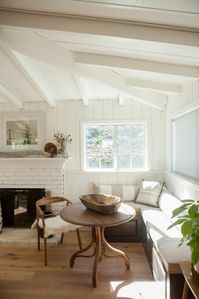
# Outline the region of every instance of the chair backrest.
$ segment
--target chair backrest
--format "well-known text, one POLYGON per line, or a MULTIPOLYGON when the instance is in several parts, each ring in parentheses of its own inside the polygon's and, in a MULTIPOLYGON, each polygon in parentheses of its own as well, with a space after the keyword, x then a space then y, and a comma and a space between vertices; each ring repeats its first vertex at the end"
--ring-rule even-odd
POLYGON ((67 205, 71 205, 72 203, 69 199, 62 197, 43 197, 43 198, 36 201, 36 211, 37 215, 42 215, 40 216, 44 215, 44 214, 41 208, 39 207, 44 206, 51 204, 60 202, 64 202, 65 200, 66 204, 67 205))

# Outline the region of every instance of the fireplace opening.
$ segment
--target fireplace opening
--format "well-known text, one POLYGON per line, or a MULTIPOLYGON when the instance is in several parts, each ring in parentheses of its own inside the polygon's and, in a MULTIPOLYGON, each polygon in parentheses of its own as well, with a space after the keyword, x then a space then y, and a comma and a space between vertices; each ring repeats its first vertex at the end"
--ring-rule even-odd
POLYGON ((25 189, 27 188, 14 189, 8 188, 10 189, 0 189, 0 197, 2 213, 2 219, 3 227, 17 227, 30 228, 36 216, 36 211, 35 204, 37 200, 45 196, 45 188, 31 188, 25 189))

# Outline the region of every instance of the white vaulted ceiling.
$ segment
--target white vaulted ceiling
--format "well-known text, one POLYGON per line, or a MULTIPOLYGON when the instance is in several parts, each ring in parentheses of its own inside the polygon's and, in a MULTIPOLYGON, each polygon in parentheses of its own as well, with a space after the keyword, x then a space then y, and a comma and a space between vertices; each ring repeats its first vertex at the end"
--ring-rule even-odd
POLYGON ((55 107, 58 100, 74 100, 81 99, 85 105, 92 104, 93 99, 117 99, 121 105, 125 97, 134 99, 158 109, 164 109, 168 95, 172 93, 179 94, 183 85, 189 80, 196 82, 199 78, 199 0, 175 0, 171 1, 145 0, 116 0, 58 1, 46 0, 41 1, 13 0, 0 0, 0 102, 10 102, 23 109, 24 102, 46 101, 51 107, 55 107))

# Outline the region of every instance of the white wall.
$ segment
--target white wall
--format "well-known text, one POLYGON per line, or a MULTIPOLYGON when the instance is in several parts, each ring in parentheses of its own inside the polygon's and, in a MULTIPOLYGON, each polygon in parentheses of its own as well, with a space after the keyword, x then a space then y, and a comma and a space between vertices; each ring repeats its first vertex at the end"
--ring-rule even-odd
MULTIPOLYGON (((46 142, 53 142, 53 132, 56 131, 71 133, 73 141, 69 148, 69 154, 73 157, 67 164, 65 170, 64 193, 72 199, 77 200, 80 194, 91 192, 93 192, 93 183, 98 183, 139 184, 142 178, 159 179, 163 179, 162 175, 165 167, 165 113, 135 101, 126 99, 123 106, 118 105, 118 100, 109 100, 103 101, 98 100, 92 101, 91 105, 87 106, 83 105, 82 101, 72 101, 58 102, 55 108, 50 108, 46 103, 32 103, 24 105, 24 111, 46 111, 46 142), (86 173, 81 170, 81 147, 80 124, 83 120, 149 120, 151 129, 150 139, 151 149, 150 153, 151 167, 150 172, 144 173, 121 172, 117 173, 86 173)), ((0 104, 0 111, 14 111, 18 110, 13 105, 7 104, 0 104)))
POLYGON ((171 192, 181 199, 185 199, 189 198, 198 199, 199 197, 199 187, 198 183, 187 179, 184 177, 171 173, 171 115, 197 99, 199 98, 199 86, 198 81, 187 80, 187 82, 182 86, 182 90, 180 96, 170 96, 165 115, 165 119, 166 125, 165 124, 166 148, 166 154, 165 158, 166 163, 165 172, 165 179, 167 186, 171 192))

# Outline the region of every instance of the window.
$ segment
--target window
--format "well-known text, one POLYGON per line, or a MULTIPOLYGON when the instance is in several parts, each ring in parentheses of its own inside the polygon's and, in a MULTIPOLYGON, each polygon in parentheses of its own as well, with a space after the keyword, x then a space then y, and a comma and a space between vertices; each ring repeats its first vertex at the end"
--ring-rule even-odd
POLYGON ((199 148, 199 135, 198 131, 199 125, 199 109, 195 109, 192 111, 190 111, 179 116, 174 118, 172 121, 172 171, 180 174, 195 180, 199 181, 199 160, 198 156, 199 148))
POLYGON ((146 124, 142 123, 120 123, 112 124, 114 123, 92 124, 83 124, 84 138, 84 169, 87 170, 146 170, 147 166, 146 149, 146 124))

